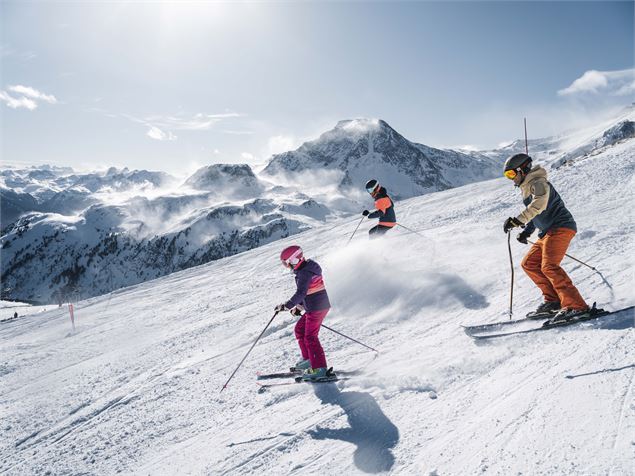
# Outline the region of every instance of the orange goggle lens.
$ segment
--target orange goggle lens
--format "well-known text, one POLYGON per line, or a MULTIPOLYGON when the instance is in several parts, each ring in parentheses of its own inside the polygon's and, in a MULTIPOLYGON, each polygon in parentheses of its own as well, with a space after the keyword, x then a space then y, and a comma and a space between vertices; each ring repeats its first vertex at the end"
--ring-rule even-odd
POLYGON ((508 178, 509 179, 513 179, 517 176, 517 172, 515 170, 511 169, 509 170, 504 171, 504 176, 508 178))

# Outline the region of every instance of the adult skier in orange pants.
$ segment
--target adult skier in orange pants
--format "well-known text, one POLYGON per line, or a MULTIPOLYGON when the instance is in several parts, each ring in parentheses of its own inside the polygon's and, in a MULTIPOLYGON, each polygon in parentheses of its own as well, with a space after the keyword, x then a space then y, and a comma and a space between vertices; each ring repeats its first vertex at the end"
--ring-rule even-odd
POLYGON ((506 233, 516 226, 524 226, 524 230, 518 235, 517 240, 525 245, 536 227, 540 230, 539 239, 530 249, 521 264, 525 272, 542 291, 544 302, 536 309, 535 315, 555 315, 554 320, 569 320, 588 311, 588 306, 560 264, 577 229, 575 221, 558 193, 551 183, 547 181, 547 171, 540 166, 532 167, 532 158, 526 154, 516 154, 505 162, 504 176, 514 181, 515 186, 521 189, 525 209, 516 217, 511 217, 506 220, 503 228, 506 233))

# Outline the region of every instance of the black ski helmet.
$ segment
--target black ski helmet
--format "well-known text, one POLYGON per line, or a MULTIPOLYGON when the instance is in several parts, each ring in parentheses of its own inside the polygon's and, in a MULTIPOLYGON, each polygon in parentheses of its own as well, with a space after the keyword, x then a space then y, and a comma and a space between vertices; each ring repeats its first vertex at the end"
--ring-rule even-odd
POLYGON ((367 182, 365 187, 368 192, 372 195, 374 193, 381 187, 379 183, 376 179, 372 179, 367 182))
POLYGON ((526 174, 531 170, 532 164, 532 158, 528 155, 524 153, 519 153, 507 159, 504 166, 504 172, 511 170, 520 171, 526 174))

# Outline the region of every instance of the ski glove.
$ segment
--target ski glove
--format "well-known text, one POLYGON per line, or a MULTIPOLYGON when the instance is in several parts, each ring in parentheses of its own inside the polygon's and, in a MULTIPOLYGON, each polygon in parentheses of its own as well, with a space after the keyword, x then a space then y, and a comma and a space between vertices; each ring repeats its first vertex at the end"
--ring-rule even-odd
POLYGON ((504 223, 503 227, 504 233, 508 233, 512 228, 520 226, 524 226, 522 225, 524 224, 515 218, 511 217, 508 217, 504 223))
POLYGON ((300 308, 296 307, 294 307, 294 308, 290 310, 290 312, 293 316, 298 317, 302 316, 302 311, 300 308))
POLYGON ((517 241, 523 244, 528 244, 527 238, 528 239, 531 235, 531 233, 526 233, 528 232, 524 231, 517 235, 517 241))
POLYGON ((285 305, 286 304, 280 304, 276 306, 275 307, 274 309, 276 313, 278 313, 283 311, 288 310, 285 305))
POLYGON ((367 216, 370 214, 369 210, 364 210, 362 213, 362 215, 366 217, 367 216))

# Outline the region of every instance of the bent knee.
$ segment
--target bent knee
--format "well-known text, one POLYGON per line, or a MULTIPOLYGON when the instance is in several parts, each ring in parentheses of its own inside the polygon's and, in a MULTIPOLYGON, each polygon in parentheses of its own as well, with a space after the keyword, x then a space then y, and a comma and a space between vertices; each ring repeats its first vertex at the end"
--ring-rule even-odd
POLYGON ((548 264, 544 264, 541 268, 542 272, 547 276, 557 276, 563 274, 564 271, 562 269, 558 264, 554 264, 550 263, 548 264))

